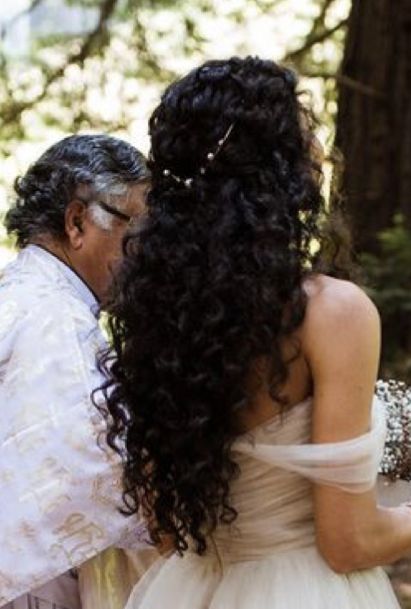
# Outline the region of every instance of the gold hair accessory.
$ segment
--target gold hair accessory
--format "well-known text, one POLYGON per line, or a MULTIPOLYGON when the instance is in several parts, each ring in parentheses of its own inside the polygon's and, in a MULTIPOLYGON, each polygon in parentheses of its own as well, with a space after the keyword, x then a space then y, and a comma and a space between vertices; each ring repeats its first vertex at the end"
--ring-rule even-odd
MULTIPOLYGON (((220 152, 225 143, 229 137, 234 127, 234 122, 229 127, 224 135, 218 142, 217 147, 214 152, 209 152, 206 156, 206 165, 201 166, 199 169, 199 174, 203 176, 207 173, 207 166, 211 164, 215 159, 220 152)), ((173 174, 167 167, 163 171, 163 175, 166 177, 170 177, 178 183, 182 183, 187 188, 191 188, 194 179, 193 177, 185 178, 181 178, 180 176, 173 174)))

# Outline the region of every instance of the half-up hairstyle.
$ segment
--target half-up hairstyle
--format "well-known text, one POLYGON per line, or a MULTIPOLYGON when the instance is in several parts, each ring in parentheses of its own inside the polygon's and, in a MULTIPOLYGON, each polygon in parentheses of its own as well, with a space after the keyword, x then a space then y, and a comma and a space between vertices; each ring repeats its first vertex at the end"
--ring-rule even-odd
POLYGON ((208 62, 168 87, 150 120, 152 186, 144 222, 127 237, 124 246, 125 259, 108 307, 115 356, 106 354, 102 363, 109 377, 105 388, 110 444, 124 454, 124 501, 129 514, 142 509, 150 521, 153 542, 170 533, 177 551, 184 552, 189 546, 201 554, 207 547, 207 535, 221 522, 232 522, 237 515, 230 502, 230 483, 239 471, 229 451, 238 430, 239 413, 248 407, 254 396, 248 379, 257 362, 265 361, 272 398, 284 404, 281 388, 287 377, 288 364, 282 352, 283 340, 294 333, 304 318, 306 303, 303 281, 314 265, 313 242, 322 243, 319 220, 324 208, 320 191, 321 171, 313 157, 313 120, 298 100, 295 74, 271 61, 250 58, 208 62))

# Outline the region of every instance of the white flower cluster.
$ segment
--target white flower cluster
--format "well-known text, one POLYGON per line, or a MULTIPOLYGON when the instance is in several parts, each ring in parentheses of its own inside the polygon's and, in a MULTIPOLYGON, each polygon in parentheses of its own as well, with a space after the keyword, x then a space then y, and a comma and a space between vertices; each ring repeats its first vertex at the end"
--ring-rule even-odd
POLYGON ((386 476, 392 480, 400 479, 408 481, 411 481, 411 388, 402 382, 393 380, 385 381, 379 380, 376 386, 376 394, 386 410, 387 433, 383 457, 380 466, 379 473, 386 476))

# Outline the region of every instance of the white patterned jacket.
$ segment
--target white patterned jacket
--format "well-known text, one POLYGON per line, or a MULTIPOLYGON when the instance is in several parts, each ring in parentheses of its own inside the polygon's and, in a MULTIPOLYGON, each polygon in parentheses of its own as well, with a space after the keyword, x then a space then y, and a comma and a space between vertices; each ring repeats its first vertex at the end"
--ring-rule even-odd
MULTIPOLYGON (((124 518, 116 509, 121 503, 121 466, 119 460, 111 450, 98 445, 97 438, 104 429, 104 420, 90 400, 91 391, 102 384, 102 376, 96 367, 96 354, 105 342, 98 324, 96 299, 81 279, 61 261, 41 248, 30 245, 19 253, 16 260, 7 266, 0 275, 0 606, 64 573, 112 545, 120 544, 132 528, 135 536, 136 520, 124 518)), ((62 606, 74 609, 76 604, 72 599, 62 606)), ((62 605, 57 599, 51 599, 55 605, 62 605)))

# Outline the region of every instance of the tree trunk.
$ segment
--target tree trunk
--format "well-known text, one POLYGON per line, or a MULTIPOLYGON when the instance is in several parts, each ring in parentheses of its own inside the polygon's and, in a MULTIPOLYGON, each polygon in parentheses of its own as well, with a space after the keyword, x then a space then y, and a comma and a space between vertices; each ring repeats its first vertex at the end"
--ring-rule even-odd
POLYGON ((356 249, 360 252, 378 252, 377 233, 390 225, 394 214, 402 213, 411 228, 411 0, 353 0, 349 21, 345 52, 339 80, 339 104, 336 143, 345 158, 345 170, 343 180, 343 191, 346 196, 346 207, 351 221, 356 249))

